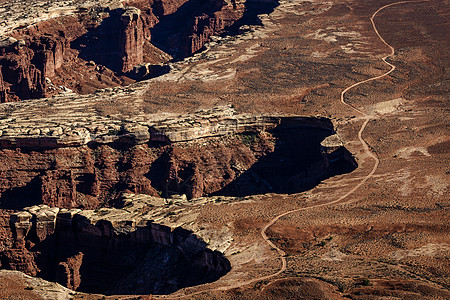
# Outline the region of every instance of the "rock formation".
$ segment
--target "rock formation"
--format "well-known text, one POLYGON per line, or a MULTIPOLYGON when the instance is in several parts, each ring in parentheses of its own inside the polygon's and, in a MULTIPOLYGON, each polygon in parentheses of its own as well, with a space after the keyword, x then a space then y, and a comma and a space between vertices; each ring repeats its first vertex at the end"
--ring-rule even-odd
POLYGON ((207 4, 208 8, 205 8, 205 13, 196 16, 192 19, 189 33, 187 36, 187 44, 186 55, 189 55, 201 49, 208 40, 210 36, 222 31, 225 28, 232 25, 234 21, 239 20, 244 14, 245 10, 245 6, 242 2, 238 3, 235 1, 209 0, 207 4))
POLYGON ((205 2, 180 0, 156 0, 152 1, 137 0, 124 3, 112 1, 99 4, 95 6, 87 4, 79 7, 74 16, 63 16, 9 31, 7 36, 0 38, 0 102, 9 102, 24 99, 41 98, 71 90, 81 93, 89 93, 104 87, 129 84, 136 80, 159 75, 167 68, 160 65, 166 63, 171 57, 161 50, 172 52, 179 57, 186 57, 201 49, 211 35, 218 34, 242 18, 248 10, 247 2, 209 0, 205 2), (157 70, 143 72, 132 69, 143 63, 154 65, 157 70), (165 49, 159 50, 154 44, 165 49))
MULTIPOLYGON (((17 240, 29 242, 27 247, 24 242, 14 250, 31 251, 40 270, 39 275, 49 280, 56 281, 69 288, 90 292, 115 293, 168 293, 185 286, 215 280, 230 270, 230 264, 221 252, 208 248, 207 244, 190 230, 156 223, 151 221, 167 214, 175 208, 160 203, 160 198, 144 197, 137 197, 133 195, 125 195, 123 201, 124 209, 102 209, 98 211, 87 211, 50 208, 44 205, 30 207, 11 216, 11 224, 17 240), (168 265, 162 261, 168 258, 175 259, 168 265), (134 280, 139 278, 144 280, 134 280)), ((2 257, 13 267, 14 257, 2 257)), ((27 273, 35 274, 35 269, 21 269, 27 273)))
POLYGON ((0 100, 3 102, 10 102, 20 99, 41 98, 49 95, 47 78, 55 76, 55 70, 61 66, 63 62, 64 53, 67 46, 67 42, 63 36, 54 37, 42 36, 38 36, 27 40, 17 40, 14 38, 9 38, 0 44, 0 63, 2 66, 1 70, 0 89, 1 96, 0 100))
POLYGON ((119 44, 120 49, 121 53, 122 65, 121 71, 125 73, 133 69, 137 65, 143 62, 143 56, 144 36, 143 23, 140 17, 141 13, 139 9, 132 7, 127 7, 124 11, 120 18, 122 22, 122 27, 120 31, 119 44))
POLYGON ((84 254, 80 252, 72 257, 70 257, 65 261, 59 262, 55 281, 72 290, 77 290, 81 283, 81 278, 80 269, 82 265, 82 262, 84 254))
POLYGON ((190 199, 214 193, 222 193, 227 195, 275 192, 297 192, 310 188, 323 179, 333 175, 352 170, 355 166, 352 155, 340 144, 328 142, 321 146, 322 139, 334 133, 331 122, 324 118, 291 117, 238 114, 229 106, 225 106, 153 122, 130 122, 121 124, 105 117, 105 123, 81 122, 62 124, 56 129, 44 131, 45 125, 41 123, 41 131, 32 134, 11 127, 21 123, 9 123, 8 131, 1 136, 0 158, 5 162, 0 168, 0 199, 2 208, 15 208, 42 203, 52 206, 94 208, 117 197, 123 191, 153 195, 187 194, 190 199), (262 180, 266 185, 258 185, 257 180, 262 180))

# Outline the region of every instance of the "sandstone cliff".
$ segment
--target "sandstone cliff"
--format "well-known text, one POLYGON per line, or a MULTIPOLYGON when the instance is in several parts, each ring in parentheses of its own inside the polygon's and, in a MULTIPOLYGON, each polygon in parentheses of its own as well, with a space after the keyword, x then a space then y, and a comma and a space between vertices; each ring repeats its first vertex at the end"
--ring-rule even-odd
MULTIPOLYGON (((124 191, 154 195, 186 194, 190 198, 211 194, 243 195, 273 192, 299 192, 313 186, 323 179, 338 173, 352 170, 356 166, 349 152, 341 145, 328 142, 321 145, 323 139, 334 133, 332 123, 324 118, 257 116, 237 114, 230 106, 226 106, 153 122, 132 122, 121 124, 105 117, 104 122, 70 122, 55 129, 45 131, 43 127, 37 132, 23 131, 20 122, 10 122, 14 115, 1 121, 9 124, 0 139, 1 143, 0 158, 5 162, 0 168, 0 200, 2 208, 19 208, 27 205, 43 203, 53 206, 94 208, 108 201, 112 201, 124 191)), ((25 125, 26 131, 35 126, 25 125)))
POLYGON ((127 7, 120 17, 122 22, 120 31, 119 44, 122 62, 121 71, 125 73, 133 69, 134 67, 143 62, 144 33, 143 27, 143 23, 140 17, 141 13, 139 9, 132 7, 127 7))
POLYGON ((212 35, 219 34, 244 18, 251 6, 245 1, 156 0, 152 1, 136 0, 123 2, 101 2, 97 5, 87 3, 68 15, 52 18, 10 31, 7 36, 0 37, 0 102, 9 102, 24 99, 40 98, 69 91, 73 91, 84 94, 94 92, 96 89, 120 85, 127 85, 137 80, 159 75, 168 69, 160 66, 172 58, 161 50, 169 52, 180 58, 186 57, 200 50, 212 35), (143 73, 137 69, 143 62, 152 66, 143 73), (153 44, 163 49, 158 49, 153 44))
MULTIPOLYGON (((174 209, 178 210, 189 203, 180 202, 175 208, 159 202, 159 198, 125 195, 123 201, 124 209, 102 209, 98 211, 69 210, 49 207, 44 205, 29 207, 23 211, 13 214, 10 222, 16 245, 14 251, 20 251, 32 254, 34 264, 27 269, 24 264, 20 269, 18 262, 21 258, 7 253, 2 253, 2 260, 11 268, 19 269, 35 276, 36 270, 41 277, 58 282, 69 288, 88 292, 121 294, 125 293, 160 294, 170 293, 182 287, 212 281, 228 272, 231 268, 229 262, 222 253, 209 248, 203 240, 191 231, 183 228, 179 224, 171 223, 174 227, 153 222, 154 219, 173 214, 174 209)), ((169 217, 165 217, 165 222, 170 224, 169 217)))

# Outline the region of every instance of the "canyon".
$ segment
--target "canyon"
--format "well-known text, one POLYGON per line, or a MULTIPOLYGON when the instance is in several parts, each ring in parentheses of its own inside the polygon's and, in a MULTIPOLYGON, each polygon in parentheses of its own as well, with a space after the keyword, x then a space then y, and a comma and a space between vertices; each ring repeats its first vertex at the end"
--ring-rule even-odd
POLYGON ((92 92, 100 88, 127 85, 135 81, 162 75, 170 67, 167 63, 175 58, 184 58, 202 49, 210 36, 220 34, 235 25, 255 22, 257 13, 267 11, 277 5, 269 2, 254 4, 244 2, 214 0, 204 1, 158 1, 134 0, 132 1, 113 1, 91 6, 79 4, 75 15, 67 15, 51 19, 28 26, 22 25, 0 38, 0 102, 6 102, 47 97, 63 92, 72 91, 83 94, 92 92))
MULTIPOLYGON (((239 114, 231 106, 226 105, 150 122, 113 120, 96 122, 76 122, 79 116, 72 116, 60 130, 47 128, 41 123, 39 132, 23 131, 31 126, 18 121, 13 128, 10 120, 19 120, 20 111, 11 111, 8 119, 3 120, 8 126, 2 135, 0 155, 3 163, 0 174, 0 207, 4 210, 17 210, 29 205, 24 211, 12 214, 10 219, 11 233, 3 235, 2 247, 9 249, 0 255, 2 267, 20 271, 56 282, 76 291, 106 294, 167 294, 184 287, 216 280, 231 269, 230 263, 221 252, 210 250, 204 241, 186 230, 189 224, 183 224, 174 228, 152 221, 156 214, 169 217, 180 212, 168 209, 176 199, 186 199, 177 205, 200 205, 202 197, 209 196, 213 203, 218 196, 241 197, 270 193, 297 193, 310 189, 326 178, 352 171, 357 167, 357 163, 335 131, 330 120, 325 118, 239 114), (124 193, 147 194, 149 200, 143 204, 141 200, 123 198, 124 193), (159 210, 161 201, 165 202, 163 213, 159 210), (123 207, 123 210, 103 207, 123 207), (97 130, 100 122, 104 130, 97 130), (185 276, 188 269, 191 276, 185 276)), ((6 225, 2 231, 10 231, 6 225)))
POLYGON ((218 251, 207 248, 205 242, 191 231, 180 227, 172 228, 162 224, 154 223, 153 219, 175 214, 173 208, 160 203, 162 198, 140 197, 124 194, 122 209, 110 209, 90 210, 50 208, 45 205, 33 206, 12 215, 12 223, 15 248, 8 251, 2 257, 3 262, 7 261, 8 267, 60 283, 70 289, 93 293, 112 294, 166 294, 183 287, 213 281, 228 272, 231 268, 229 261, 218 251), (19 251, 23 254, 19 257, 15 256, 19 251))
POLYGON ((0 1, 0 298, 49 299, 154 299, 166 298, 231 299, 375 299, 388 298, 449 299, 449 219, 448 114, 448 26, 449 1, 333 0, 228 1, 206 0, 58 0, 0 1))

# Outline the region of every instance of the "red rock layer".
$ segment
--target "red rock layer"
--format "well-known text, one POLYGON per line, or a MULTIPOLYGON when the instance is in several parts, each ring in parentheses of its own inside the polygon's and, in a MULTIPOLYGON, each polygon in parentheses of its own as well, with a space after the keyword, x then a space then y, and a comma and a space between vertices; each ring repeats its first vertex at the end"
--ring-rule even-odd
POLYGON ((218 192, 223 192, 228 195, 243 195, 273 192, 299 192, 313 186, 323 179, 341 172, 351 171, 354 167, 351 156, 343 147, 332 150, 328 153, 321 148, 320 141, 331 132, 323 129, 304 129, 300 134, 294 135, 285 130, 280 136, 280 140, 265 132, 259 134, 228 136, 218 138, 200 139, 201 143, 196 141, 153 147, 148 144, 131 146, 117 145, 100 145, 93 149, 87 146, 62 148, 37 151, 23 151, 19 149, 4 149, 0 151, 0 159, 3 163, 0 167, 0 209, 19 209, 23 207, 43 203, 50 206, 66 207, 95 208, 113 200, 123 192, 168 196, 172 194, 186 194, 190 199, 218 192))
POLYGON ((34 260, 35 258, 33 254, 28 250, 33 246, 32 242, 26 240, 26 236, 31 228, 31 226, 20 226, 19 224, 15 230, 11 230, 10 222, 11 220, 11 211, 4 210, 0 210, 0 268, 18 270, 26 273, 34 277, 39 271, 39 270, 34 260))
POLYGON ((58 264, 57 275, 57 282, 70 289, 75 290, 80 286, 81 282, 80 270, 82 263, 84 254, 80 251, 79 253, 69 258, 65 261, 58 264))
POLYGON ((207 147, 192 146, 185 148, 170 146, 155 148, 145 145, 139 145, 123 150, 104 145, 92 150, 88 147, 64 148, 50 150, 25 152, 5 149, 0 151, 0 159, 5 163, 0 166, 0 201, 3 208, 18 208, 43 202, 49 206, 95 208, 106 201, 112 199, 123 191, 148 194, 156 196, 164 192, 184 193, 191 197, 198 197, 218 190, 235 179, 239 175, 232 167, 237 163, 244 168, 249 168, 256 160, 261 150, 253 151, 244 145, 240 139, 236 138, 222 145, 219 141, 207 147))
POLYGON ((245 6, 242 4, 236 4, 234 0, 233 2, 228 4, 221 0, 210 0, 207 5, 203 14, 196 16, 192 19, 192 23, 190 27, 190 31, 186 39, 187 47, 186 51, 187 51, 186 55, 189 55, 201 49, 208 40, 210 36, 222 31, 227 27, 232 25, 235 21, 240 19, 243 15, 245 11, 245 6))
MULTIPOLYGON (((143 62, 161 63, 160 51, 151 45, 151 29, 165 16, 176 13, 185 4, 189 4, 187 0, 155 0, 151 1, 137 0, 126 2, 129 7, 113 9, 108 7, 92 9, 74 16, 68 16, 47 20, 25 29, 18 30, 10 35, 16 39, 9 42, 0 41, 0 102, 7 102, 33 98, 47 97, 64 89, 59 86, 67 87, 79 93, 90 93, 99 88, 131 84, 133 79, 122 76, 143 62), (83 37, 87 37, 85 42, 75 43, 83 37), (100 38, 106 35, 110 37, 104 41, 100 38), (97 41, 101 46, 92 46, 97 41), (95 35, 96 29, 100 34, 95 35)), ((228 3, 220 0, 210 0, 195 7, 194 11, 188 10, 183 18, 186 22, 179 25, 169 38, 170 43, 166 46, 179 48, 181 58, 188 56, 202 48, 211 35, 219 33, 242 17, 246 9, 244 4, 236 4, 235 0, 228 3)))
MULTIPOLYGON (((38 98, 46 96, 46 85, 44 73, 51 73, 54 69, 54 61, 51 61, 51 56, 46 50, 37 50, 35 54, 31 47, 32 46, 39 46, 35 44, 30 44, 30 48, 22 46, 19 42, 16 42, 10 46, 10 50, 0 58, 0 63, 2 66, 2 86, 3 102, 8 102, 17 100, 17 96, 23 99, 34 98, 38 98), (31 61, 38 61, 41 68, 40 69, 31 61), (11 88, 6 87, 4 81, 11 83, 11 88), (10 97, 6 94, 13 93, 14 96, 10 97)), ((41 44, 43 49, 47 48, 41 44)))
POLYGON ((121 15, 122 27, 120 31, 119 46, 121 51, 121 55, 122 61, 121 71, 125 73, 132 70, 135 66, 143 62, 144 37, 143 22, 140 15, 140 10, 136 8, 129 8, 121 15))

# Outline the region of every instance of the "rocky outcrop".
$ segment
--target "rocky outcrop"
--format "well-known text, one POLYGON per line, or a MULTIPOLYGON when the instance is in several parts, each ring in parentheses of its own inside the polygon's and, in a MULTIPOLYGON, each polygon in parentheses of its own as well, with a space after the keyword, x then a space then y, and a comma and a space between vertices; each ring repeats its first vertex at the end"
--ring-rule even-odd
MULTIPOLYGON (((240 133, 248 131, 260 131, 275 127, 281 121, 280 117, 240 115, 230 106, 223 106, 207 110, 198 111, 194 113, 154 122, 128 122, 96 117, 83 123, 76 121, 69 121, 58 120, 59 126, 55 126, 51 119, 46 119, 52 127, 46 127, 45 120, 40 120, 39 124, 34 124, 30 119, 22 120, 18 119, 13 123, 9 122, 13 116, 0 120, 0 148, 16 148, 45 149, 91 145, 112 144, 116 143, 129 145, 144 144, 150 142, 174 143, 194 140, 209 137, 240 133), (41 128, 36 131, 31 128, 41 128)), ((311 122, 313 118, 304 118, 306 123, 311 122)))
MULTIPOLYGON (((334 133, 332 123, 326 118, 291 117, 237 114, 229 105, 150 123, 131 122, 121 124, 109 118, 104 119, 106 124, 90 122, 76 122, 83 128, 75 128, 69 123, 51 131, 52 137, 42 137, 45 128, 40 129, 40 135, 22 136, 9 133, 1 138, 4 149, 0 149, 0 159, 5 162, 0 168, 0 202, 2 208, 19 208, 27 205, 43 203, 51 206, 93 208, 113 200, 124 191, 154 195, 186 194, 190 198, 217 193, 229 195, 275 192, 300 192, 317 184, 320 180, 341 172, 351 171, 355 166, 353 159, 338 138, 323 140, 334 133)), ((9 130, 14 123, 8 123, 9 130)))
MULTIPOLYGON (((239 114, 230 106, 223 106, 205 110, 201 110, 193 113, 152 122, 147 121, 127 122, 96 116, 91 119, 87 116, 83 116, 84 122, 80 122, 77 118, 65 120, 53 120, 50 116, 45 120, 40 119, 35 121, 28 119, 24 120, 14 119, 14 113, 7 118, 0 119, 0 148, 7 149, 46 149, 92 145, 120 144, 129 146, 145 144, 149 142, 174 143, 191 141, 211 137, 243 133, 249 131, 255 132, 260 131, 266 131, 274 128, 283 120, 290 120, 300 126, 323 127, 332 130, 333 126, 327 118, 294 117, 256 116, 248 114, 239 114), (15 122, 10 122, 13 118, 15 122), (56 121, 59 125, 55 126, 56 121)), ((60 114, 54 117, 60 118, 60 114)))
POLYGON ((26 247, 32 247, 33 244, 26 240, 26 238, 30 232, 33 225, 31 221, 32 214, 27 211, 21 211, 10 216, 10 229, 7 233, 3 232, 2 238, 9 237, 3 241, 3 249, 0 253, 0 257, 1 267, 4 268, 26 272, 34 277, 39 271, 39 270, 34 259, 34 255, 26 247))
POLYGON ((128 1, 101 1, 96 5, 90 2, 83 4, 70 15, 52 18, 8 32, 8 37, 0 37, 0 63, 2 67, 0 79, 0 101, 6 102, 45 97, 65 92, 69 90, 84 94, 93 92, 99 88, 130 84, 136 80, 140 80, 160 75, 167 70, 167 62, 172 58, 167 53, 173 54, 178 58, 186 57, 200 50, 212 35, 219 34, 241 20, 253 9, 246 1, 234 1, 210 0, 206 1, 166 0, 132 0, 128 1), (133 69, 142 64, 152 65, 151 70, 147 68, 133 69))
POLYGON ((80 251, 79 253, 58 264, 58 268, 56 276, 56 281, 62 285, 72 290, 77 290, 81 283, 80 267, 81 269, 84 254, 80 251))
POLYGON ((141 13, 139 9, 132 7, 126 7, 120 18, 122 27, 120 32, 119 45, 121 53, 122 65, 121 71, 125 73, 133 69, 137 65, 143 62, 144 32, 143 23, 140 17, 141 13))
POLYGON ((42 196, 42 202, 52 206, 72 207, 76 205, 76 185, 74 176, 72 170, 47 170, 40 178, 41 183, 40 186, 40 192, 42 196))
POLYGON ((204 44, 208 41, 210 36, 220 32, 227 27, 232 25, 237 20, 241 19, 245 12, 245 6, 243 2, 239 3, 235 1, 209 0, 203 14, 194 16, 189 27, 190 29, 186 37, 186 56, 196 52, 202 48, 204 44))
MULTIPOLYGON (((125 209, 102 209, 98 211, 87 211, 50 208, 46 206, 34 206, 12 215, 11 226, 15 232, 20 232, 20 236, 16 234, 15 239, 30 241, 34 246, 30 249, 23 243, 23 251, 30 251, 35 255, 40 271, 39 275, 49 280, 58 282, 72 289, 79 289, 83 291, 120 294, 125 293, 169 293, 187 285, 203 283, 218 279, 230 270, 230 263, 220 252, 209 249, 206 243, 191 231, 186 229, 159 224, 151 220, 158 216, 165 215, 174 209, 166 206, 154 205, 160 200, 149 197, 142 198, 131 201, 124 199, 125 209), (27 224, 32 224, 26 233, 22 230, 27 224), (175 259, 171 263, 168 258, 175 259)), ((35 270, 21 270, 33 274, 35 270)))
MULTIPOLYGON (((152 40, 172 55, 178 58, 186 57, 201 49, 208 40, 211 35, 222 33, 224 29, 230 26, 235 22, 241 19, 245 13, 247 9, 243 2, 215 0, 201 1, 194 0, 187 2, 177 10, 165 17, 160 17, 160 22, 154 27, 152 40)), ((160 9, 156 9, 155 12, 168 11, 160 9)))
POLYGON ((0 79, 0 101, 7 102, 15 101, 19 99, 41 98, 49 95, 48 86, 46 78, 55 76, 55 70, 61 66, 63 62, 64 53, 67 46, 67 42, 63 36, 55 37, 40 36, 27 40, 17 40, 13 38, 9 38, 0 43, 0 64, 2 65, 0 79))

